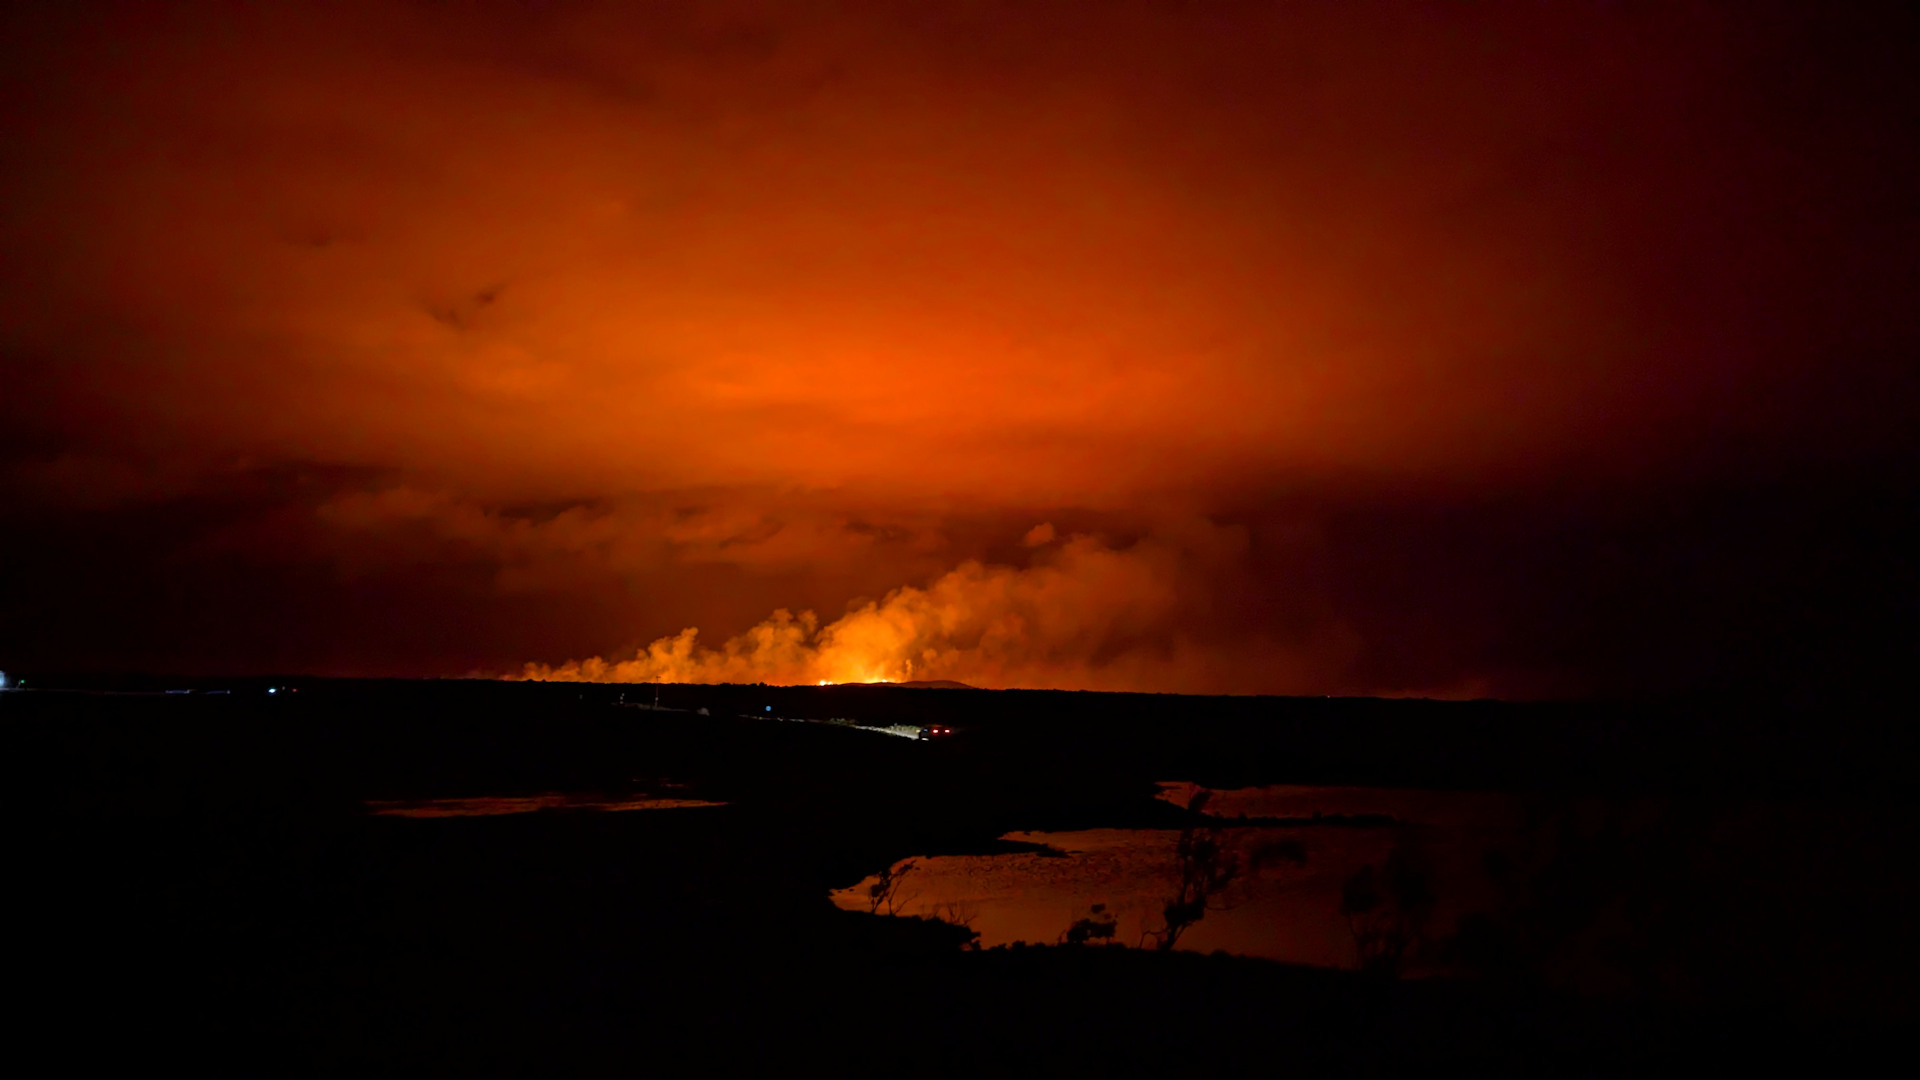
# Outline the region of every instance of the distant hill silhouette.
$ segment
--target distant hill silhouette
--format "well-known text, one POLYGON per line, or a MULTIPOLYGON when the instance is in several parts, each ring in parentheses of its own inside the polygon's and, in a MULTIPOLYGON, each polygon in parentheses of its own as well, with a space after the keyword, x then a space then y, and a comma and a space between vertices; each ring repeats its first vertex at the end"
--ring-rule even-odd
POLYGON ((884 685, 893 685, 905 688, 932 689, 962 689, 971 690, 976 688, 961 682, 950 680, 923 680, 921 681, 909 681, 884 685))

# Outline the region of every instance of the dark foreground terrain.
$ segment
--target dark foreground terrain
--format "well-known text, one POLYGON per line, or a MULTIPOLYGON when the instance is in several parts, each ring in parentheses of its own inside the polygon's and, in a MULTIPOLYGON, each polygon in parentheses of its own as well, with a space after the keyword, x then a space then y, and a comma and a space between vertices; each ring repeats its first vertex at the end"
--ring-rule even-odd
POLYGON ((1828 719, 1703 708, 1648 710, 881 689, 665 688, 661 711, 620 706, 618 687, 474 683, 230 683, 169 695, 164 684, 128 682, 0 694, 14 906, 9 954, 15 1053, 48 1054, 57 1073, 108 1066, 281 1073, 648 1074, 822 1066, 853 1075, 1048 1073, 1658 1073, 1757 1066, 1823 1068, 1906 1054, 1915 1008, 1915 817, 1905 778, 1913 757, 1901 726, 1870 713, 1828 719), (1459 974, 1412 980, 1227 957, 1094 946, 968 950, 965 928, 837 910, 826 896, 907 856, 992 851, 1007 830, 1180 825, 1181 812, 1152 795, 1169 778, 1226 788, 1275 783, 1450 787, 1533 792, 1547 817, 1576 823, 1506 918, 1441 944, 1459 974), (370 814, 367 802, 549 793, 699 797, 724 807, 415 818, 370 814), (1542 960, 1555 944, 1613 920, 1636 926, 1622 984, 1602 994, 1573 990, 1542 960), (1677 835, 1706 803, 1770 821, 1762 849, 1731 853, 1715 827, 1677 835), (952 739, 923 743, 782 717, 954 725, 952 739), (1629 829, 1609 806, 1656 807, 1629 829))

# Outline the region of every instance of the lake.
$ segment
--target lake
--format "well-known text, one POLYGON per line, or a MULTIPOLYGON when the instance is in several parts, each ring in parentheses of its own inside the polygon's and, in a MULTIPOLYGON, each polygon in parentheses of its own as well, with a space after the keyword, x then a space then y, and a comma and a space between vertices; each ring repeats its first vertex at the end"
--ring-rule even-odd
MULTIPOLYGON (((1676 1001, 1759 1001, 1796 1008, 1912 1011, 1915 995, 1912 971, 1895 957, 1912 955, 1911 815, 1815 801, 1508 794, 1345 787, 1269 786, 1213 792, 1188 838, 1212 839, 1235 872, 1173 946, 1331 968, 1377 967, 1410 976, 1450 973, 1523 974, 1571 991, 1604 996, 1635 994, 1676 1001)), ((831 895, 841 908, 960 922, 978 932, 980 947, 1061 943, 1077 923, 1090 944, 1154 948, 1183 882, 1182 829, 1097 828, 1073 831, 1005 833, 1003 854, 917 857, 894 864, 897 887, 877 898, 878 874, 831 895)), ((1159 798, 1183 807, 1198 788, 1163 782, 1159 798)))

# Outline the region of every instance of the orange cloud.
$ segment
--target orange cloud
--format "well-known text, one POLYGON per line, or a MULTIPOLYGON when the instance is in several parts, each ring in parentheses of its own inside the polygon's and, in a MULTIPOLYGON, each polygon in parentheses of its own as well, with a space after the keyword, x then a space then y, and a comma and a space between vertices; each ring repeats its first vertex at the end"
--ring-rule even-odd
MULTIPOLYGON (((997 684, 1319 689, 1338 684, 1340 627, 1382 610, 1359 570, 1338 589, 1276 550, 1237 569, 1173 570, 1166 520, 1282 521, 1292 500, 1478 499, 1635 477, 1718 475, 1911 445, 1913 260, 1898 244, 1916 174, 1873 80, 1895 70, 1853 34, 1816 79, 1770 51, 1801 29, 1706 7, 1229 5, 1207 13, 1150 5, 612 3, 446 6, 344 2, 8 9, 0 39, 0 504, 49 515, 48 550, 87 550, 73 535, 148 535, 87 516, 150 513, 191 536, 177 542, 366 596, 314 632, 330 658, 368 621, 412 621, 393 635, 456 671, 599 653, 713 677, 762 670, 799 681, 911 670, 997 684), (725 645, 778 609, 847 614, 786 622, 725 645)), ((1365 687, 1450 686, 1482 673, 1448 651, 1461 634, 1421 629, 1416 663, 1365 687)), ((1464 578, 1456 565, 1414 582, 1442 594, 1464 578)))
MULTIPOLYGON (((1420 51, 1457 94, 1412 94, 1378 41, 1347 27, 1324 38, 1337 59, 1312 78, 1270 78, 1271 63, 1229 37, 1181 35, 1186 16, 1140 14, 1089 19, 1083 45, 992 22, 965 30, 1025 41, 1026 57, 990 74, 933 28, 873 10, 817 19, 744 8, 656 15, 589 3, 522 23, 372 5, 249 11, 218 41, 136 36, 108 79, 51 71, 61 107, 16 139, 71 184, 36 190, 6 214, 19 258, 64 266, 62 274, 22 276, 4 319, 9 342, 55 343, 115 372, 114 406, 142 413, 125 435, 148 445, 396 465, 435 485, 501 499, 719 485, 848 490, 882 501, 921 497, 1125 507, 1167 487, 1230 486, 1261 471, 1484 471, 1531 452, 1589 438, 1643 345, 1591 258, 1583 219, 1496 196, 1517 148, 1567 119, 1513 111, 1505 91, 1551 61, 1513 59, 1482 86, 1483 49, 1386 23, 1377 30, 1420 51), (1261 148, 1196 79, 1216 70, 1311 154, 1261 148), (1356 136, 1353 122, 1396 116, 1427 135, 1356 136), (114 116, 114 139, 72 139, 72 123, 105 123, 114 116), (144 347, 101 331, 107 312, 144 347)), ((1562 107, 1597 124, 1627 105, 1583 90, 1562 107)), ((1633 88, 1634 75, 1576 55, 1584 76, 1633 88)), ((1601 198, 1571 171, 1551 206, 1601 198)), ((1279 35, 1327 29, 1300 14, 1254 29, 1279 35)), ((1552 43, 1555 26, 1519 20, 1512 32, 1552 43)))

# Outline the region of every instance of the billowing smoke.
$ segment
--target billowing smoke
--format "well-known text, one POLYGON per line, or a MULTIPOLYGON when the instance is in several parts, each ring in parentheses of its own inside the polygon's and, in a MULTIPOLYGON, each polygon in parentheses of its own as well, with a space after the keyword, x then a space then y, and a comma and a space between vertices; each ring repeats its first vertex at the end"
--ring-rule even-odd
POLYGON ((1028 535, 1039 551, 1030 566, 1018 567, 968 561, 924 587, 901 587, 822 626, 814 612, 781 610, 717 648, 700 644, 696 627, 654 641, 628 660, 590 659, 553 666, 529 664, 524 677, 567 681, 801 684, 952 679, 982 686, 1133 688, 1165 679, 1169 665, 1180 666, 1185 644, 1171 630, 1192 586, 1233 549, 1236 538, 1228 529, 1176 538, 1150 537, 1121 548, 1084 534, 1053 543, 1051 526, 1041 526, 1028 535))

